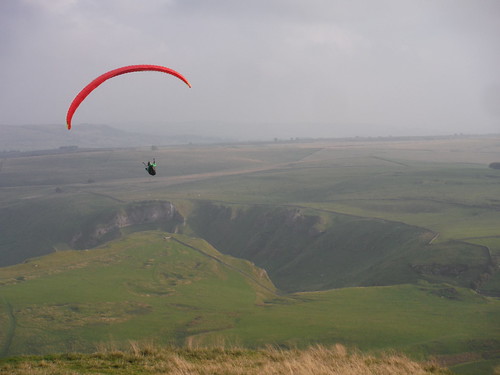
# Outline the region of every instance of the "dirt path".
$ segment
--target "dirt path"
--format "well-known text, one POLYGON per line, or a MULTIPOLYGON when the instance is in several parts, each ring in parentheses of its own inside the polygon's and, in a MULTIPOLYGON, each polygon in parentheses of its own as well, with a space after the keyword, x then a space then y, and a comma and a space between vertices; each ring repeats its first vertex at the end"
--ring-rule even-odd
MULTIPOLYGON (((295 162, 288 162, 277 164, 252 168, 225 170, 210 172, 176 176, 156 176, 147 180, 151 183, 158 184, 162 186, 170 186, 197 181, 206 180, 219 177, 249 174, 287 168, 291 168, 295 162)), ((124 201, 108 193, 99 192, 100 188, 109 188, 119 184, 123 186, 129 185, 131 190, 132 189, 137 191, 137 186, 142 186, 145 180, 144 178, 134 178, 132 179, 128 179, 105 181, 98 184, 93 184, 91 189, 83 188, 81 190, 91 194, 99 195, 120 202, 124 202, 124 201)), ((143 188, 142 190, 147 190, 143 188)))
POLYGON ((239 175, 250 174, 260 172, 286 168, 290 168, 293 163, 287 162, 288 163, 276 164, 259 167, 242 169, 232 170, 226 170, 203 173, 193 174, 189 175, 173 176, 159 177, 161 178, 157 178, 162 181, 166 181, 166 185, 172 185, 177 184, 208 179, 218 177, 239 175))

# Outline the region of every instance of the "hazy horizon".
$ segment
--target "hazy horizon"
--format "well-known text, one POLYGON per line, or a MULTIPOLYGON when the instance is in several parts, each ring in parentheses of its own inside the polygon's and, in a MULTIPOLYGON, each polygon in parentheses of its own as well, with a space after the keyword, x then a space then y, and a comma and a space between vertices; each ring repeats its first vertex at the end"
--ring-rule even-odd
POLYGON ((456 134, 487 134, 500 132, 500 2, 493 0, 468 1, 358 0, 349 2, 314 0, 308 2, 276 0, 251 2, 219 0, 208 3, 197 0, 150 0, 139 3, 132 0, 85 1, 81 0, 5 0, 0 3, 0 124, 11 125, 34 124, 60 124, 64 131, 66 112, 75 95, 96 76, 116 67, 141 63, 164 65, 184 74, 193 86, 190 90, 181 81, 155 72, 128 74, 105 83, 90 95, 77 111, 73 120, 74 128, 86 123, 103 124, 127 131, 146 130, 181 124, 186 127, 179 134, 189 132, 204 136, 216 135, 242 139, 263 138, 441 135, 456 134))

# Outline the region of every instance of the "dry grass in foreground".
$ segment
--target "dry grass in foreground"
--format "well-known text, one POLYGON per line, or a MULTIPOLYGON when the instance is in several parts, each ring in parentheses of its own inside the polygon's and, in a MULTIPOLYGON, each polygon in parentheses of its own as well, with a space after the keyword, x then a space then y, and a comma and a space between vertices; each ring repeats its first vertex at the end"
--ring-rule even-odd
POLYGON ((48 375, 105 374, 135 374, 208 375, 220 374, 271 375, 285 374, 344 375, 378 374, 382 375, 431 374, 451 374, 451 372, 432 363, 418 363, 401 355, 387 354, 376 356, 362 354, 356 351, 350 351, 340 344, 329 348, 317 346, 302 350, 285 350, 273 348, 254 350, 236 348, 226 349, 221 348, 199 349, 160 348, 150 345, 140 347, 133 343, 128 351, 107 350, 92 354, 67 354, 33 357, 22 357, 0 360, 0 374, 19 375, 48 375))

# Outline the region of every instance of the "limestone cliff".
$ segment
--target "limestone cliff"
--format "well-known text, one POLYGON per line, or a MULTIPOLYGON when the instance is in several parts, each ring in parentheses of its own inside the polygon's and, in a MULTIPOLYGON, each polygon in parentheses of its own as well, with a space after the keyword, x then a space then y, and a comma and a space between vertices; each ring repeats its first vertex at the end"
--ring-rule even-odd
POLYGON ((175 232, 178 224, 183 223, 184 219, 176 209, 172 203, 165 201, 143 201, 130 204, 114 212, 108 212, 90 220, 82 225, 81 231, 74 235, 70 243, 73 248, 77 249, 92 248, 104 242, 120 237, 122 228, 131 227, 137 227, 141 229, 161 229, 170 232, 175 232))

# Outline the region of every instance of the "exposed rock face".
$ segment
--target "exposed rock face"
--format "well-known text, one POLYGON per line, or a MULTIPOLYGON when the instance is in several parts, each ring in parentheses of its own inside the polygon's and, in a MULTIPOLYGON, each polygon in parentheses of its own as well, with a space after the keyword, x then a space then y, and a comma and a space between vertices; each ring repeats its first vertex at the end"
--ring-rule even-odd
POLYGON ((120 237, 121 233, 120 228, 136 226, 146 226, 150 229, 161 229, 170 232, 176 231, 177 225, 183 223, 184 219, 176 209, 172 203, 164 201, 145 201, 130 204, 118 211, 105 214, 97 218, 94 218, 83 225, 81 231, 74 236, 71 241, 71 246, 77 249, 92 248, 104 242, 120 237))
POLYGON ((412 265, 413 269, 420 274, 425 275, 439 275, 451 277, 458 277, 470 269, 466 264, 441 264, 433 263, 431 264, 420 264, 412 265))

